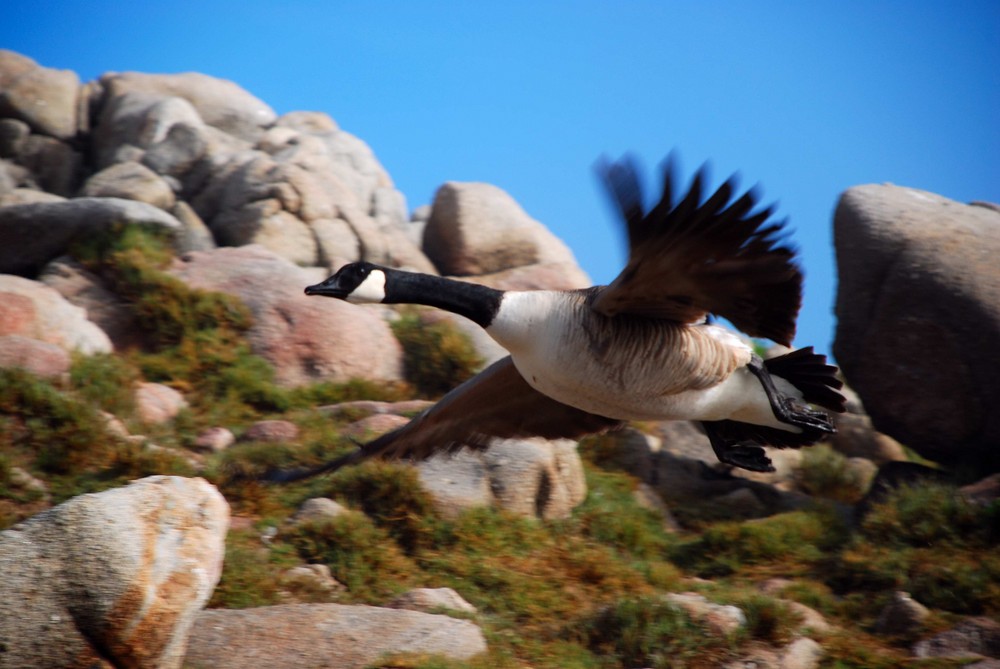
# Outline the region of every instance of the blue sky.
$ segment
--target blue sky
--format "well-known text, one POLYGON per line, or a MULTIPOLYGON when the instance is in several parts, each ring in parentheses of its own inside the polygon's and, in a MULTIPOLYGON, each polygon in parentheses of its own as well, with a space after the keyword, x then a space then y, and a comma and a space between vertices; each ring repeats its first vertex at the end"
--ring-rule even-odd
POLYGON ((789 216, 806 272, 806 294, 796 343, 829 352, 834 332, 835 271, 831 216, 840 192, 853 185, 883 181, 929 190, 960 201, 1000 199, 1000 2, 971 0, 871 2, 524 2, 305 2, 59 2, 7 0, 0 30, 0 47, 21 52, 50 67, 73 69, 85 82, 107 71, 202 72, 235 81, 280 112, 321 110, 371 146, 413 208, 431 201, 435 189, 446 180, 491 182, 505 189, 532 215, 566 241, 596 283, 608 282, 622 266, 625 250, 613 214, 591 170, 598 156, 633 152, 647 165, 651 182, 662 158, 675 147, 689 173, 710 158, 716 183, 738 170, 746 186, 761 184, 765 199, 779 201, 779 215, 789 216))

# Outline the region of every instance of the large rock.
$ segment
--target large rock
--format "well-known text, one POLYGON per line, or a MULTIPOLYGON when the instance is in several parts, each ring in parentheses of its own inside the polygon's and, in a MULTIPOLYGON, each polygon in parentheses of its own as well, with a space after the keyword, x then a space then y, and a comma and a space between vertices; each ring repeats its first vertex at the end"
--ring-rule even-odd
MULTIPOLYGON (((32 338, 19 335, 0 335, 0 368, 19 368, 24 369, 38 376, 49 378, 58 378, 68 373, 71 365, 71 358, 67 351, 59 346, 32 338)), ((4 310, 0 306, 0 314, 4 310)))
POLYGON ((430 218, 424 230, 423 250, 442 273, 461 276, 488 274, 526 265, 576 263, 570 250, 544 226, 530 217, 506 192, 490 184, 449 182, 440 187, 435 197, 430 218))
POLYGON ((366 145, 339 129, 323 114, 311 120, 288 118, 266 132, 255 149, 233 154, 212 176, 192 202, 221 243, 229 245, 261 244, 300 264, 322 264, 335 270, 345 262, 363 259, 382 264, 433 273, 433 265, 407 237, 405 225, 405 201, 366 145))
POLYGON ((0 116, 19 119, 27 123, 38 133, 61 139, 69 139, 77 133, 77 118, 80 84, 78 76, 73 71, 52 69, 40 66, 30 58, 8 50, 0 49, 0 116))
POLYGON ((835 240, 840 281, 836 307, 838 321, 834 353, 849 383, 860 395, 875 427, 930 459, 947 464, 964 462, 994 469, 1000 467, 1000 413, 994 410, 992 399, 1000 396, 1000 356, 996 356, 996 342, 1000 340, 1000 276, 995 259, 1000 255, 1000 212, 984 206, 967 206, 927 192, 888 185, 864 185, 845 191, 835 213, 835 240))
POLYGON ((122 199, 121 198, 81 198, 52 202, 40 202, 0 207, 0 272, 7 273, 26 274, 37 271, 47 262, 65 253, 71 243, 81 237, 95 234, 120 224, 150 225, 179 233, 182 226, 173 216, 149 204, 122 199))
POLYGON ((377 311, 335 300, 304 296, 304 287, 318 280, 316 274, 303 269, 259 246, 246 246, 203 252, 192 252, 176 262, 170 272, 194 287, 224 292, 240 297, 253 312, 254 324, 247 334, 253 350, 269 360, 275 367, 279 382, 286 385, 296 385, 323 380, 344 381, 354 378, 381 380, 401 380, 403 373, 401 347, 377 311))
POLYGON ((277 116, 269 106, 233 82, 194 72, 175 74, 150 74, 134 72, 104 74, 99 80, 105 90, 107 98, 111 99, 131 93, 142 93, 158 99, 180 98, 190 103, 204 122, 237 137, 253 141, 261 134, 262 128, 274 122, 277 116))
POLYGON ((468 280, 502 290, 571 290, 589 287, 593 284, 588 275, 576 264, 575 260, 571 258, 558 262, 542 262, 535 264, 515 267, 485 275, 462 277, 468 280))
POLYGON ((913 650, 915 656, 919 658, 946 657, 974 657, 978 655, 996 659, 1000 658, 1000 622, 986 617, 974 617, 963 620, 952 628, 915 644, 913 650))
POLYGON ((409 610, 333 604, 296 604, 237 610, 209 610, 201 613, 191 637, 185 662, 186 666, 220 669, 246 669, 250 667, 336 667, 340 669, 362 669, 389 655, 406 653, 443 655, 456 660, 465 660, 488 650, 480 628, 469 621, 409 610))
POLYGON ((195 191, 234 154, 249 149, 253 144, 206 123, 192 104, 182 97, 169 97, 156 92, 113 87, 103 99, 91 139, 91 152, 98 167, 104 168, 118 162, 141 161, 159 174, 181 179, 187 191, 195 191))
POLYGON ((88 179, 81 190, 81 195, 88 197, 117 197, 146 203, 168 211, 175 205, 175 196, 169 185, 159 176, 143 164, 129 161, 115 164, 95 174, 88 179))
POLYGON ((89 271, 76 261, 67 257, 61 257, 46 265, 38 280, 54 289, 70 303, 85 310, 88 319, 97 325, 110 339, 117 350, 125 349, 140 343, 140 335, 134 313, 126 301, 108 288, 100 277, 89 271))
MULTIPOLYGON (((261 151, 246 151, 232 155, 222 167, 214 172, 206 185, 193 200, 194 207, 208 223, 218 241, 225 245, 260 244, 298 264, 313 265, 321 263, 335 269, 342 263, 363 258, 378 263, 432 272, 432 265, 406 238, 402 230, 381 227, 368 212, 369 203, 348 183, 343 166, 335 160, 326 143, 316 137, 302 135, 298 142, 272 156, 261 151)), ((280 128, 289 134, 296 131, 280 128)))
POLYGON ((41 283, 13 275, 0 275, 0 335, 21 335, 57 345, 68 351, 77 351, 87 354, 111 352, 112 344, 107 335, 88 319, 85 310, 68 302, 55 290, 41 283))
POLYGON ((17 151, 12 158, 16 163, 26 169, 31 176, 31 183, 46 191, 62 196, 70 196, 76 191, 82 172, 84 157, 66 142, 42 135, 32 134, 19 143, 17 151))
POLYGON ((77 497, 0 534, 0 649, 0 665, 7 667, 85 667, 105 666, 166 669, 181 667, 190 630, 220 577, 229 512, 228 505, 216 489, 203 480, 158 476, 140 480, 126 487, 77 497))
POLYGON ((495 441, 485 452, 465 450, 452 456, 442 455, 416 464, 417 471, 423 487, 430 493, 438 510, 445 515, 454 515, 466 509, 485 506, 495 506, 522 516, 556 519, 569 517, 573 509, 585 499, 587 490, 582 464, 576 449, 576 443, 569 440, 512 439, 495 441))

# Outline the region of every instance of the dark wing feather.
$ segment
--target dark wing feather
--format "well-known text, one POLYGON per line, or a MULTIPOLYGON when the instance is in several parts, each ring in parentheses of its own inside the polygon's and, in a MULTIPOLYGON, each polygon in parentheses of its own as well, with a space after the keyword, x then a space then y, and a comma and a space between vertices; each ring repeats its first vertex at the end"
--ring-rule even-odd
POLYGON ((795 318, 801 303, 802 274, 795 261, 795 250, 782 239, 785 221, 768 224, 774 209, 768 208, 754 212, 758 196, 752 189, 730 202, 737 185, 734 176, 703 201, 703 190, 708 180, 707 167, 700 169, 689 188, 676 204, 672 201, 677 190, 673 154, 664 169, 663 196, 645 215, 638 169, 630 158, 597 166, 623 216, 628 231, 630 255, 627 265, 611 284, 600 289, 590 305, 597 311, 608 316, 625 313, 686 323, 698 322, 709 312, 726 318, 745 333, 789 345, 795 334, 795 318))
POLYGON ((508 355, 445 395, 441 400, 405 425, 361 446, 358 450, 313 468, 280 471, 267 474, 262 479, 274 482, 290 482, 329 472, 374 457, 390 459, 403 458, 422 460, 440 452, 454 452, 463 447, 485 448, 493 438, 541 437, 548 438, 573 438, 619 426, 621 421, 589 413, 561 403, 537 391, 526 382, 508 355))

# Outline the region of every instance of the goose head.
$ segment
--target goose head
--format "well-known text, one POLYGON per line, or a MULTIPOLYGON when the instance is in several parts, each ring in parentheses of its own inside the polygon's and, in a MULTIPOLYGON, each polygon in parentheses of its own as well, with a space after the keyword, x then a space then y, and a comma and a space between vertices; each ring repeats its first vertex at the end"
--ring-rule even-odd
POLYGON ((382 303, 386 297, 386 288, 387 268, 382 267, 368 262, 361 261, 348 264, 342 267, 334 274, 323 282, 305 288, 305 295, 317 295, 337 298, 353 303, 382 303))

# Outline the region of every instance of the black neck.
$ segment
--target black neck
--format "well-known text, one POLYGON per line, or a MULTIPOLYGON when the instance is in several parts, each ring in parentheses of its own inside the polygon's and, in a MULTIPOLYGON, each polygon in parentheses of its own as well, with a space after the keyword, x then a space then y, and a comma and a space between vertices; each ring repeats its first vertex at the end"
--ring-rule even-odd
POLYGON ((385 303, 395 303, 418 304, 440 308, 466 317, 485 328, 490 325, 498 309, 503 295, 503 291, 476 284, 429 275, 398 270, 386 271, 385 303))

